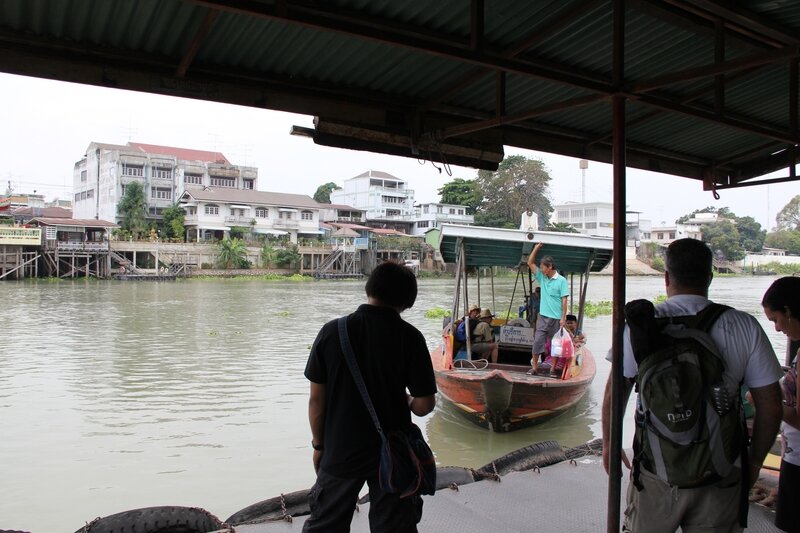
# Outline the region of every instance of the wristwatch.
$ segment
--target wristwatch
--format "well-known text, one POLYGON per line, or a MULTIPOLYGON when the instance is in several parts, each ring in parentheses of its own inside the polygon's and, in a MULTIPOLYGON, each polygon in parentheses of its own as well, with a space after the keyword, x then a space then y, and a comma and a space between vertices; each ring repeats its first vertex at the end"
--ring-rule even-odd
POLYGON ((315 444, 312 440, 311 445, 312 443, 312 448, 316 451, 323 451, 324 449, 324 448, 323 444, 315 444))

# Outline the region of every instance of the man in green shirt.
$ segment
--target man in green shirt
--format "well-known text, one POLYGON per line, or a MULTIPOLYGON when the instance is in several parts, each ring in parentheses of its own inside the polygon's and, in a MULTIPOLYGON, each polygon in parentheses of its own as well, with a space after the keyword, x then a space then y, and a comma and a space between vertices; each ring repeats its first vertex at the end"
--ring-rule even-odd
POLYGON ((538 242, 534 247, 528 259, 528 266, 538 282, 541 288, 539 315, 537 321, 532 353, 532 364, 534 373, 537 372, 539 359, 544 360, 546 355, 545 350, 546 343, 564 326, 567 312, 567 300, 569 293, 566 279, 557 272, 556 266, 553 258, 549 255, 542 257, 539 267, 536 263, 536 256, 543 244, 538 242))

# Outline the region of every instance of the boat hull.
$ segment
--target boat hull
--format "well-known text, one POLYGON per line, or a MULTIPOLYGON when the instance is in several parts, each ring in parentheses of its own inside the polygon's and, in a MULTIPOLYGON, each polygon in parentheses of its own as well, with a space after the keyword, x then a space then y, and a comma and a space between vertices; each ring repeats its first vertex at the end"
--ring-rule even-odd
POLYGON ((496 432, 507 432, 531 426, 556 417, 574 405, 584 396, 594 377, 596 370, 594 358, 589 350, 584 347, 581 351, 580 371, 571 378, 563 380, 530 375, 526 373, 529 367, 517 365, 490 365, 485 369, 454 369, 444 367, 445 357, 441 349, 435 350, 432 356, 437 384, 441 398, 473 423, 496 432))

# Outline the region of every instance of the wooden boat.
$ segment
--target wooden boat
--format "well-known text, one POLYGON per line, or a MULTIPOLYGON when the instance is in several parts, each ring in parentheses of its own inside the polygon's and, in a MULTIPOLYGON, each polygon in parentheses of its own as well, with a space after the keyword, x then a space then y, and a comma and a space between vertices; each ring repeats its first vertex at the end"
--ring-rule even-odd
MULTIPOLYGON (((561 379, 531 374, 533 328, 508 325, 505 318, 495 317, 491 322, 500 343, 497 364, 471 358, 470 343, 466 343, 467 361, 454 361, 454 351, 458 352, 451 325, 444 329, 442 345, 432 353, 433 365, 441 398, 474 423, 497 432, 505 432, 527 427, 554 417, 576 404, 583 396, 594 378, 596 370, 594 358, 586 345, 579 347, 561 375, 561 379)), ((552 256, 560 273, 566 276, 572 289, 571 302, 576 305, 579 327, 582 323, 589 273, 601 270, 611 261, 612 239, 555 232, 529 232, 505 229, 444 224, 441 229, 440 250, 445 262, 457 264, 456 284, 451 317, 464 317, 469 300, 466 281, 467 271, 498 267, 514 268, 528 279, 522 281, 525 294, 531 293, 532 280, 527 267, 527 259, 535 243, 543 242, 538 259, 546 255, 552 256), (577 302, 574 292, 576 274, 579 278, 577 302)))

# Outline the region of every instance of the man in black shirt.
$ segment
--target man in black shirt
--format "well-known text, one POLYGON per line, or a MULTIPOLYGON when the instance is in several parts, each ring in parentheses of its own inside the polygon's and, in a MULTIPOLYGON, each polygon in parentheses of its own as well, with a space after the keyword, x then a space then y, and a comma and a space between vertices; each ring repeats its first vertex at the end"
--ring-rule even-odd
MULTIPOLYGON (((302 528, 305 533, 323 532, 327 533, 348 532, 360 490, 367 481, 370 494, 370 528, 373 533, 384 532, 410 533, 417 531, 416 526, 421 517, 422 501, 418 495, 402 499, 398 495, 382 492, 377 479, 380 439, 352 377, 340 347, 337 320, 324 324, 314 343, 304 373, 310 382, 309 419, 312 433, 313 461, 318 478, 309 495, 311 514, 302 528)), ((407 267, 386 262, 375 269, 365 285, 368 301, 347 317, 347 327, 355 357, 384 432, 403 428, 411 422, 410 412, 422 417, 433 410, 437 391, 429 352, 423 335, 400 317, 400 313, 413 305, 417 294, 416 278, 407 267)))

